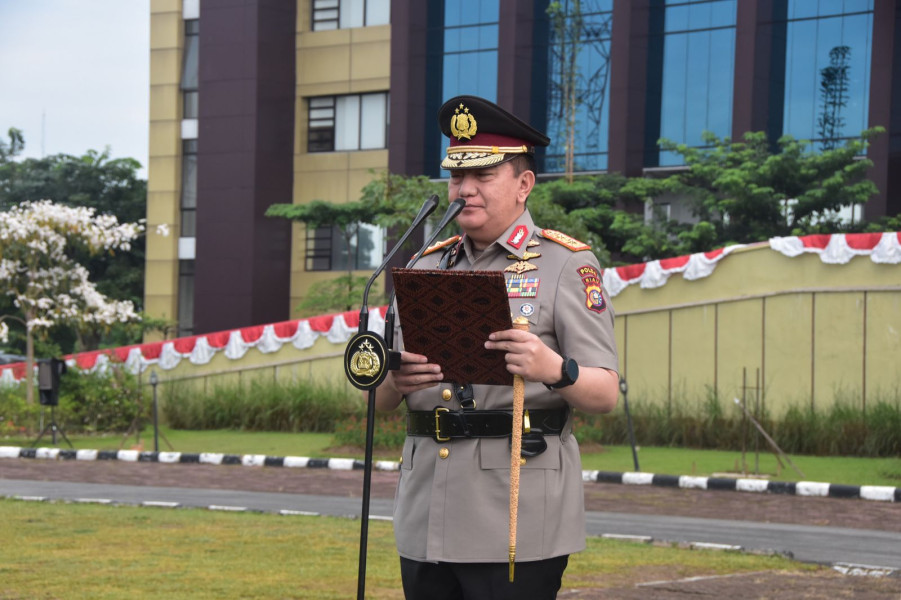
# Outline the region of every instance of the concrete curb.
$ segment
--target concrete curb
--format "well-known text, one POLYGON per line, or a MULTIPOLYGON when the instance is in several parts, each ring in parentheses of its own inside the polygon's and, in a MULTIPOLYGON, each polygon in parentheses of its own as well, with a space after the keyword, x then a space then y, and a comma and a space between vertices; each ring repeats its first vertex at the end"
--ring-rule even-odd
MULTIPOLYGON (((338 458, 314 458, 293 456, 281 457, 262 455, 242 455, 214 453, 149 452, 133 450, 70 450, 55 448, 31 448, 0 446, 0 458, 13 458, 57 460, 94 461, 107 460, 129 462, 151 462, 173 464, 237 465, 255 467, 325 468, 336 470, 363 470, 364 462, 356 459, 338 458)), ((399 463, 394 461, 373 461, 374 470, 395 471, 399 470, 399 463)))
POLYGON ((901 502, 901 488, 888 486, 858 486, 807 481, 793 482, 770 481, 757 479, 684 476, 633 472, 583 471, 583 481, 588 482, 625 484, 626 485, 650 485, 688 489, 720 490, 838 498, 860 499, 890 502, 901 502))
MULTIPOLYGON (((649 485, 687 489, 721 490, 818 497, 843 498, 890 502, 901 502, 901 488, 888 486, 858 486, 809 481, 786 482, 744 478, 681 476, 640 472, 583 471, 583 482, 634 485, 649 485)), ((126 462, 152 462, 174 464, 238 465, 252 467, 322 468, 337 470, 363 470, 364 461, 344 458, 315 458, 291 456, 281 457, 262 455, 241 455, 217 453, 148 452, 133 450, 69 450, 57 448, 32 448, 0 446, 0 458, 91 461, 102 460, 116 460, 126 462)), ((373 470, 397 471, 401 465, 395 461, 373 461, 373 470)))

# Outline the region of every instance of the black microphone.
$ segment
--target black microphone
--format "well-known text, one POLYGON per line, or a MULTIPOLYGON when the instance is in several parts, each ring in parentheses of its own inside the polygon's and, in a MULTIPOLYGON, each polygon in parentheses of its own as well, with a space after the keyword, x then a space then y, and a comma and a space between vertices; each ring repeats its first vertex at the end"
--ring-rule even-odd
MULTIPOLYGON (((411 268, 419 259, 422 255, 434 242, 443 229, 465 208, 466 202, 464 198, 458 198, 451 203, 443 217, 434 230, 429 238, 416 254, 415 254, 407 264, 405 268, 411 268)), ((395 293, 393 290, 388 301, 388 307, 385 318, 385 333, 384 337, 389 350, 393 345, 393 327, 395 318, 394 301, 395 293)))
POLYGON ((466 201, 462 198, 457 198, 449 206, 444 216, 438 224, 429 238, 422 247, 411 259, 405 267, 410 269, 419 259, 422 255, 434 242, 443 229, 466 207, 466 201))
POLYGON ((437 207, 439 203, 439 195, 433 194, 424 203, 411 225, 384 259, 380 266, 375 270, 365 286, 360 314, 360 323, 358 329, 359 334, 366 331, 368 327, 368 296, 372 285, 375 280, 384 270, 390 261, 412 233, 416 230, 437 207))

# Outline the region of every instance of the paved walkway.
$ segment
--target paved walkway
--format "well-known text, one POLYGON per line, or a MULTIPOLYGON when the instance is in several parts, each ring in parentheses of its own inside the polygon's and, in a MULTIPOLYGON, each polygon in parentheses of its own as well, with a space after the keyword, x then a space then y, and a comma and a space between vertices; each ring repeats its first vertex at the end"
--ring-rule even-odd
MULTIPOLYGON (((846 563, 901 570, 901 533, 874 530, 697 518, 680 516, 640 515, 609 512, 589 512, 586 518, 590 535, 636 536, 674 542, 740 547, 745 550, 789 553, 799 560, 827 564, 846 563)), ((236 491, 229 490, 7 479, 0 479, 0 496, 54 500, 107 502, 133 505, 198 507, 225 510, 245 510, 324 515, 359 518, 362 500, 353 497, 287 493, 236 491)), ((370 519, 389 519, 392 512, 392 500, 383 498, 371 498, 370 519)))

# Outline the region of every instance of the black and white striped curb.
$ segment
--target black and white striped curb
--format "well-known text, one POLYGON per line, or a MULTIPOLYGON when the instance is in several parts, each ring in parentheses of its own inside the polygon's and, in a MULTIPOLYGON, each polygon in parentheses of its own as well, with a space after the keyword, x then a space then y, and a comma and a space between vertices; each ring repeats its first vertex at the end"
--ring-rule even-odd
MULTIPOLYGON (((132 450, 77 450, 54 448, 31 448, 0 446, 0 458, 16 458, 56 460, 95 461, 151 462, 155 463, 180 464, 238 465, 256 467, 323 468, 338 470, 363 470, 365 465, 363 461, 345 458, 315 458, 292 456, 281 457, 253 454, 242 455, 218 453, 151 452, 132 450)), ((393 471, 399 470, 399 463, 394 461, 373 461, 374 470, 393 471)))
POLYGON ((583 471, 583 482, 613 483, 631 485, 649 485, 687 489, 721 490, 821 497, 844 498, 891 502, 901 502, 901 488, 889 486, 859 486, 808 481, 792 482, 772 481, 760 479, 683 476, 634 472, 583 471))
MULTIPOLYGON (((858 486, 809 481, 793 482, 771 481, 764 479, 682 476, 636 472, 583 471, 583 481, 632 485, 649 485, 687 489, 719 490, 819 497, 827 497, 892 502, 901 502, 901 488, 890 486, 858 486)), ((364 462, 356 459, 342 458, 314 458, 293 456, 279 457, 255 454, 240 455, 216 453, 149 452, 134 450, 77 450, 54 448, 31 448, 0 446, 0 458, 14 458, 87 461, 110 460, 129 462, 151 462, 173 464, 238 465, 256 467, 324 468, 336 470, 364 470, 364 462)), ((400 464, 396 461, 373 461, 373 469, 383 471, 398 471, 400 464)))

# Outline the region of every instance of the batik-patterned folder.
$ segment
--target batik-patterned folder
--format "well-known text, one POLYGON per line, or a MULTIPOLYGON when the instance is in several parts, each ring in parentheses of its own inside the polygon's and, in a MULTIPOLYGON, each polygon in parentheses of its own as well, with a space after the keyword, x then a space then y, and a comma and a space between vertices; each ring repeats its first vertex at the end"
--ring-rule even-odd
POLYGON ((392 272, 396 294, 400 325, 402 330, 405 350, 427 356, 430 362, 440 364, 445 382, 500 385, 512 385, 513 375, 507 371, 503 351, 484 349, 489 333, 510 329, 512 322, 503 273, 498 271, 458 271, 403 269, 394 268, 392 272))

